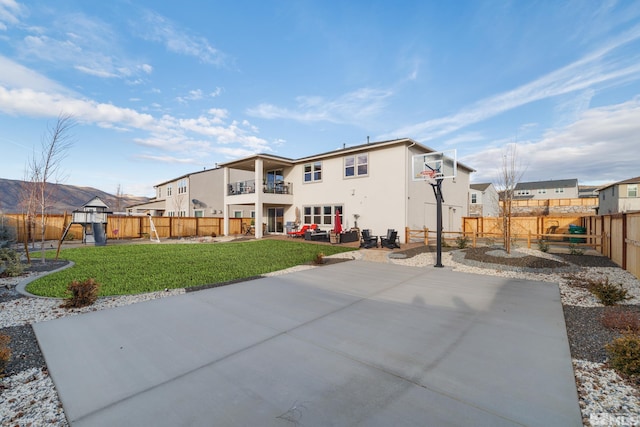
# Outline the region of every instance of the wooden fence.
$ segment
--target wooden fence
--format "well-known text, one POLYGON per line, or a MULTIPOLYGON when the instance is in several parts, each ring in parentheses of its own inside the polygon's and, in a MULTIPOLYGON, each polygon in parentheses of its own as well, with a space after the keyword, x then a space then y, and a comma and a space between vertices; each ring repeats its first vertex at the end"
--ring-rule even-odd
MULTIPOLYGON (((575 215, 577 216, 553 216, 511 217, 511 223, 512 237, 519 239, 527 239, 530 234, 568 234, 570 225, 582 226, 584 216, 575 215)), ((503 234, 503 219, 500 217, 464 217, 462 220, 462 231, 465 233, 477 233, 481 236, 492 236, 501 239, 503 234)))
MULTIPOLYGON (((160 238, 172 238, 219 235, 223 234, 223 218, 203 217, 151 217, 160 238)), ((131 216, 107 215, 107 239, 130 239, 148 237, 151 231, 149 216, 131 216)), ((41 234, 41 220, 39 215, 31 222, 29 227, 25 227, 25 222, 21 214, 4 214, 4 220, 6 225, 16 230, 17 237, 20 241, 24 241, 26 233, 31 240, 40 240, 41 234)), ((71 215, 48 215, 46 219, 45 240, 59 240, 71 219, 71 215)), ((252 218, 229 218, 229 234, 234 235, 242 234, 244 230, 248 228, 252 218)), ((82 225, 73 223, 66 238, 78 240, 82 239, 83 233, 82 225)))
POLYGON ((608 237, 600 250, 602 254, 606 256, 636 277, 640 278, 640 212, 632 213, 586 217, 584 220, 584 226, 589 234, 604 234, 608 237))

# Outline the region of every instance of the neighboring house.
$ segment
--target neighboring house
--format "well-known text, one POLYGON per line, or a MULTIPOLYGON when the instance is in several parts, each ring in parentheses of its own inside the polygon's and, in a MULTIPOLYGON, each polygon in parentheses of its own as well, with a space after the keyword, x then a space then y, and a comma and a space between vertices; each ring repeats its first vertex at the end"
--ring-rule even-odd
POLYGON ((640 195, 639 191, 640 181, 640 176, 607 185, 599 188, 599 204, 598 215, 603 215, 619 213, 624 213, 634 211, 640 211, 640 195))
MULTIPOLYGON (((231 206, 243 205, 255 210, 255 223, 264 225, 267 233, 285 233, 287 223, 318 224, 321 229, 329 230, 334 227, 336 214, 339 213, 343 228, 357 227, 372 230, 373 235, 384 235, 390 228, 398 230, 398 236, 404 242, 404 228, 436 230, 436 201, 432 187, 424 181, 412 181, 412 155, 436 151, 407 138, 365 144, 298 159, 292 159, 266 154, 260 154, 221 164, 225 171, 224 182, 225 234, 228 234, 231 206), (236 181, 232 173, 238 170, 253 173, 253 179, 236 181)), ((461 218, 468 212, 469 177, 473 169, 458 162, 457 178, 443 180, 443 228, 450 231, 461 230, 461 218)), ((256 238, 262 237, 262 227, 256 227, 256 238)))
MULTIPOLYGON (((148 213, 153 216, 200 217, 223 217, 224 203, 224 170, 220 168, 214 168, 187 174, 159 184, 154 186, 157 196, 146 203, 130 206, 126 209, 129 214, 135 214, 148 213)), ((254 213, 245 206, 230 206, 230 215, 237 217, 250 217, 254 213)), ((243 180, 253 177, 253 174, 243 171, 234 171, 231 176, 236 180, 243 180)))
POLYGON ((557 180, 530 182, 521 182, 517 184, 514 190, 514 200, 541 199, 562 199, 579 198, 578 179, 565 179, 563 180, 557 180))
POLYGON ((578 189, 579 193, 579 198, 598 198, 598 190, 601 186, 585 185, 579 185, 578 189))
POLYGON ((483 183, 479 184, 471 184, 469 191, 469 207, 468 216, 473 217, 497 217, 500 215, 499 194, 492 183, 483 183))

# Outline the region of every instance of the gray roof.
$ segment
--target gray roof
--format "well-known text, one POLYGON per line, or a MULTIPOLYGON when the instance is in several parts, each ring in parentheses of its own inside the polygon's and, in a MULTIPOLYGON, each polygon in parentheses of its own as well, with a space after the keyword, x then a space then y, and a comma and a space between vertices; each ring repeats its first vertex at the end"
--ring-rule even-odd
POLYGON ((484 191, 492 185, 492 183, 478 183, 474 184, 470 184, 470 188, 473 190, 480 191, 484 191))
POLYGON ((547 189, 564 188, 577 188, 578 184, 578 179, 565 179, 563 180, 551 180, 547 181, 527 182, 521 182, 516 185, 515 190, 547 189))
POLYGON ((619 185, 630 184, 640 184, 640 176, 638 177, 632 178, 625 180, 609 184, 599 187, 599 191, 613 186, 619 185))

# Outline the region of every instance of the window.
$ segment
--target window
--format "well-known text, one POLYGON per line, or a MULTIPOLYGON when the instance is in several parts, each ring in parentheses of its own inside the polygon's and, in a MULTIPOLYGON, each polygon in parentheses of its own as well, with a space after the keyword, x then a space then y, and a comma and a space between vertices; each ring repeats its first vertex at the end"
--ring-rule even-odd
POLYGON ((161 198, 162 190, 161 192, 161 187, 158 187, 157 192, 157 198, 159 199, 161 198))
POLYGON ((234 218, 242 218, 242 214, 243 214, 242 210, 237 210, 233 212, 234 218))
POLYGON ((342 220, 343 214, 343 210, 341 205, 332 206, 330 205, 324 205, 320 206, 305 206, 303 209, 303 224, 316 224, 320 226, 324 226, 326 228, 335 226, 334 225, 336 211, 340 211, 341 224, 344 224, 342 220))
POLYGON ((477 202, 477 195, 476 193, 472 193, 471 196, 471 202, 472 204, 476 204, 477 202))
POLYGON ((636 184, 630 184, 628 185, 627 186, 627 197, 634 198, 638 197, 638 185, 636 184))
POLYGON ((322 180, 322 162, 317 162, 304 165, 304 182, 313 182, 322 180))
POLYGON ((171 196, 172 194, 172 187, 173 186, 169 185, 167 187, 167 196, 171 196))
POLYGON ((516 193, 517 196, 521 196, 530 195, 530 190, 518 190, 516 193))
POLYGON ((194 210, 194 215, 197 219, 198 218, 205 216, 203 214, 203 210, 194 210))
POLYGON ((344 158, 344 168, 345 166, 344 175, 346 177, 364 176, 368 175, 368 154, 365 153, 354 156, 349 156, 344 158))
POLYGON ((559 194, 560 193, 564 193, 564 188, 556 188, 555 191, 555 193, 559 194))
POLYGON ((183 194, 187 192, 187 180, 185 179, 183 179, 179 181, 178 186, 178 194, 183 194))
POLYGON ((546 189, 538 189, 537 193, 540 194, 546 194, 546 189))

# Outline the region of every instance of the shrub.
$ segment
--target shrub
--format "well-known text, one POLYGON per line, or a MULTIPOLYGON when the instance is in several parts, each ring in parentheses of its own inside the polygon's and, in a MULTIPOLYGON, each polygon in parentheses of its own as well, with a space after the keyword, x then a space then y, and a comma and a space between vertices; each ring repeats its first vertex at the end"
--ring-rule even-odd
POLYGON ((549 250, 549 244, 547 241, 540 239, 538 242, 538 249, 542 252, 543 252, 547 253, 549 250))
POLYGON ((623 332, 631 332, 636 333, 640 332, 640 314, 618 307, 606 309, 601 320, 603 325, 608 328, 623 332))
POLYGON ((610 358, 609 363, 611 367, 620 373, 632 378, 636 378, 640 376, 640 336, 626 332, 622 337, 616 339, 605 346, 610 358))
POLYGON ((577 245, 572 243, 572 244, 569 245, 569 250, 571 255, 584 255, 584 249, 578 247, 577 245))
POLYGON ((82 282, 80 282, 75 280, 70 283, 67 288, 67 294, 73 295, 63 303, 63 307, 68 308, 77 308, 92 305, 96 300, 99 292, 100 284, 96 282, 92 277, 82 282))
POLYGON ((325 260, 324 259, 325 254, 321 252, 318 252, 313 260, 313 262, 314 264, 319 265, 324 264, 325 260))
POLYGON ((10 337, 4 334, 0 334, 0 377, 2 377, 6 366, 11 357, 11 350, 7 347, 10 341, 10 337))
POLYGON ((463 235, 462 236, 458 236, 456 239, 456 244, 459 249, 463 249, 466 248, 469 242, 469 240, 467 236, 463 235))
POLYGON ((610 283, 608 277, 603 280, 595 281, 589 285, 589 291, 595 295, 604 305, 609 306, 614 305, 630 298, 627 293, 627 290, 622 287, 622 285, 610 283))
POLYGON ((19 253, 12 249, 2 248, 0 251, 0 266, 4 266, 3 274, 10 277, 15 277, 21 275, 24 271, 24 266, 21 262, 19 253))

